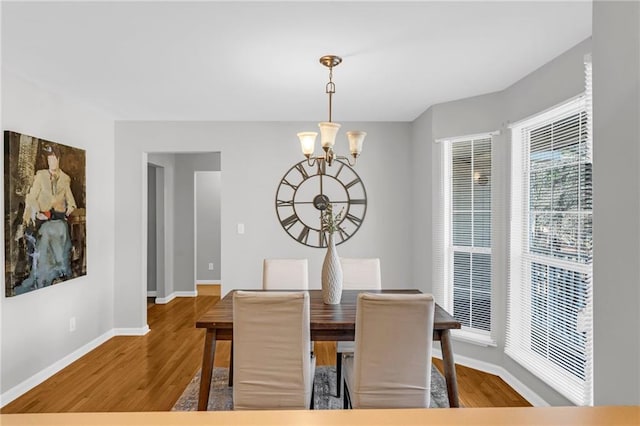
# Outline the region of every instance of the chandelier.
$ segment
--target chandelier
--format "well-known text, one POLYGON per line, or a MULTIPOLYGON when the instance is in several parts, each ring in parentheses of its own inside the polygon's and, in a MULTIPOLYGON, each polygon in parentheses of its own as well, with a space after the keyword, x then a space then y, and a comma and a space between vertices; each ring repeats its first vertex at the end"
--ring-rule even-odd
POLYGON ((323 161, 330 167, 334 160, 347 160, 350 166, 355 166, 358 157, 362 151, 362 147, 366 132, 360 131, 350 131, 346 132, 349 143, 349 147, 351 154, 351 158, 343 156, 336 155, 333 149, 335 142, 336 136, 341 126, 340 124, 332 122, 332 97, 335 92, 335 85, 332 80, 333 76, 333 68, 342 62, 342 58, 334 55, 327 55, 320 58, 320 63, 329 69, 329 81, 326 85, 325 91, 328 95, 329 99, 329 117, 327 122, 320 122, 318 125, 320 129, 321 139, 321 146, 324 151, 324 155, 313 157, 317 132, 300 132, 297 135, 300 140, 302 151, 307 159, 307 163, 312 166, 318 161, 323 161))

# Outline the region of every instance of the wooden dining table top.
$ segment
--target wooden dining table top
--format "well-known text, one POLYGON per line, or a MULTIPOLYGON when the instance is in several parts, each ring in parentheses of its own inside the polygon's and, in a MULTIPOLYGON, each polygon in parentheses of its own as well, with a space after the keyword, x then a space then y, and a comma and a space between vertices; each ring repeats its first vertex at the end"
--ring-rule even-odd
MULTIPOLYGON (((320 340, 324 331, 329 334, 344 334, 344 340, 352 340, 355 333, 356 307, 358 294, 363 292, 372 293, 419 294, 420 290, 412 289, 387 289, 383 290, 343 290, 340 304, 334 305, 324 304, 321 290, 308 290, 310 301, 310 327, 313 339, 315 333, 315 340, 320 340)), ((233 293, 237 290, 233 290, 228 293, 209 310, 197 320, 196 327, 201 328, 216 329, 221 332, 233 330, 233 293)), ((462 328, 460 322, 436 303, 434 318, 434 331, 462 328)), ((222 333, 219 338, 223 337, 227 333, 222 333)), ((265 290, 248 290, 252 291, 267 291, 265 290)))

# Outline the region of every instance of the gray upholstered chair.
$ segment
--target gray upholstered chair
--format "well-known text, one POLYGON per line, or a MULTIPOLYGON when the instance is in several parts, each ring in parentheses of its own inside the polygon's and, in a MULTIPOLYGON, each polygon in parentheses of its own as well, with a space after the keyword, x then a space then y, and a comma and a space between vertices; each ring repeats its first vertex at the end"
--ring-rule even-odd
POLYGON ((343 361, 344 383, 344 406, 356 408, 429 408, 430 398, 431 358, 435 304, 432 294, 379 294, 363 293, 358 296, 357 304, 355 334, 355 351, 352 356, 345 355, 343 361))
POLYGON ((264 259, 263 266, 263 289, 268 290, 274 289, 283 290, 307 290, 309 286, 308 281, 308 259, 264 259))
MULTIPOLYGON (((343 275, 343 290, 381 290, 381 281, 380 258, 340 258, 343 275)), ((355 347, 354 342, 343 341, 336 343, 336 385, 337 397, 341 396, 342 372, 342 357, 343 353, 352 353, 355 347)))
POLYGON ((233 355, 234 381, 233 394, 234 410, 279 409, 304 409, 313 408, 313 385, 315 366, 315 359, 310 352, 310 319, 309 296, 307 292, 264 292, 236 291, 233 297, 234 326, 233 335, 234 351, 233 355))

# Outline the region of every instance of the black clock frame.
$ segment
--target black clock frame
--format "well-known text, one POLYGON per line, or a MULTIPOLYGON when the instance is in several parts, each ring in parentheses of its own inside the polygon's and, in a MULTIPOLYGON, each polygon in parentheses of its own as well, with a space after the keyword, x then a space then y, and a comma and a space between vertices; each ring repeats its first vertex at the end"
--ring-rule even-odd
POLYGON ((367 195, 365 186, 360 177, 346 161, 340 160, 335 160, 329 169, 324 160, 318 160, 314 167, 308 164, 306 159, 295 164, 288 170, 280 181, 276 192, 275 205, 279 222, 288 235, 299 243, 310 247, 319 248, 327 248, 327 237, 321 229, 320 216, 330 202, 334 204, 334 214, 340 211, 337 207, 345 204, 346 210, 341 219, 339 231, 335 233, 336 245, 344 243, 357 233, 365 219, 367 208, 367 195), (320 191, 311 201, 296 201, 296 194, 304 182, 316 176, 320 176, 320 191), (323 180, 327 178, 337 182, 342 188, 347 196, 346 200, 331 200, 323 191, 323 180), (317 225, 304 222, 295 207, 310 204, 319 211, 317 225), (346 182, 340 179, 345 167, 354 178, 346 182), (359 198, 353 198, 350 189, 359 188, 362 194, 359 198), (293 191, 290 199, 279 198, 280 192, 293 191), (352 212, 352 206, 357 205, 363 206, 360 213, 352 212), (318 236, 316 245, 309 237, 309 233, 314 233, 318 236), (356 228, 349 232, 345 231, 343 224, 347 224, 356 228), (293 231, 294 227, 299 221, 302 225, 300 232, 293 231), (311 174, 307 171, 307 167, 313 167, 316 172, 311 174), (298 176, 302 179, 293 181, 292 176, 298 176))

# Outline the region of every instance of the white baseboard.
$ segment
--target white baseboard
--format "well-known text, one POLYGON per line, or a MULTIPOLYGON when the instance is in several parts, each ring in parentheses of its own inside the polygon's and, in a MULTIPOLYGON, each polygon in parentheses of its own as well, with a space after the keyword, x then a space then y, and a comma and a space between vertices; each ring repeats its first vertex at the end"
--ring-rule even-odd
POLYGON ((221 285, 221 281, 219 280, 198 280, 196 283, 196 285, 221 285))
POLYGON ((156 297, 157 295, 157 291, 147 291, 147 297, 156 297))
POLYGON ((170 294, 167 297, 161 298, 156 297, 155 302, 157 304, 166 304, 170 302, 177 297, 197 297, 197 291, 193 290, 195 291, 177 291, 170 294))
MULTIPOLYGON (((550 404, 509 372, 501 366, 456 354, 455 357, 455 363, 491 374, 498 376, 535 407, 545 407, 550 405, 550 404)), ((442 359, 441 349, 433 347, 432 351, 432 355, 437 358, 442 359)))
POLYGON ((145 325, 144 327, 136 328, 117 328, 113 329, 114 335, 117 336, 143 336, 147 334, 150 330, 149 326, 145 325))
POLYGON ((89 342, 68 355, 37 373, 0 395, 0 408, 4 406, 43 382, 58 372, 108 340, 115 335, 114 330, 111 330, 89 342))
POLYGON ((166 304, 170 302, 176 297, 175 293, 172 293, 165 297, 156 297, 155 302, 157 304, 166 304))

